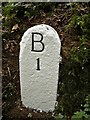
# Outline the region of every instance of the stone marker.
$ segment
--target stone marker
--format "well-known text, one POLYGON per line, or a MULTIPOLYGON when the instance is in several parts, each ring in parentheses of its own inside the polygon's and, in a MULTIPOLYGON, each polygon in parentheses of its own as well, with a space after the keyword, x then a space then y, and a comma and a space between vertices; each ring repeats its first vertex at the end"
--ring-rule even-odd
POLYGON ((61 46, 60 39, 56 31, 51 27, 49 25, 41 24, 42 25, 37 25, 28 29, 24 34, 20 43, 20 54, 19 58, 20 68, 20 74, 21 92, 21 99, 23 104, 27 107, 31 108, 46 111, 44 112, 52 111, 54 110, 57 94, 58 75, 59 71, 59 63, 61 59, 60 54, 60 50, 61 46))

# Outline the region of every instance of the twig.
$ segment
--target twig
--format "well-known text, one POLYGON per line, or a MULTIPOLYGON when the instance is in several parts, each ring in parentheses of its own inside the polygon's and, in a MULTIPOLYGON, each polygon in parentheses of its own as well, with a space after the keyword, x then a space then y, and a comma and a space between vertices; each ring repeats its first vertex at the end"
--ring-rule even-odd
POLYGON ((10 68, 8 67, 7 66, 8 70, 9 76, 11 76, 10 68))

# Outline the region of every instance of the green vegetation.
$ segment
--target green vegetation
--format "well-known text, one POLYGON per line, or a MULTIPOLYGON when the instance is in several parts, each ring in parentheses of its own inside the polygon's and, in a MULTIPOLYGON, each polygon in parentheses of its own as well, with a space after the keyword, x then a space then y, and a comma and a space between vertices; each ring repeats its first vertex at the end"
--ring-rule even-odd
MULTIPOLYGON (((49 4, 45 3, 39 3, 35 2, 27 3, 22 2, 20 3, 14 2, 16 3, 12 2, 10 3, 3 3, 3 5, 2 12, 4 17, 3 20, 3 25, 4 29, 10 32, 12 28, 15 24, 19 24, 20 25, 25 24, 23 20, 24 19, 29 20, 35 18, 40 15, 43 10, 46 14, 47 12, 47 15, 51 15, 52 12, 55 7, 56 5, 57 7, 57 3, 47 3, 49 4)), ((26 30, 25 28, 26 27, 22 28, 22 32, 26 30)))
MULTIPOLYGON (((78 12, 75 13, 76 9, 75 7, 74 11, 74 15, 72 16, 70 21, 66 27, 66 30, 70 29, 74 30, 76 35, 79 37, 78 46, 73 46, 71 49, 70 54, 67 60, 62 63, 61 68, 60 74, 59 91, 59 95, 60 95, 57 109, 58 109, 57 111, 61 112, 65 117, 66 115, 67 120, 71 120, 71 116, 73 115, 73 117, 72 118, 79 118, 79 117, 83 119, 83 117, 87 118, 87 116, 86 111, 82 111, 82 110, 79 112, 75 112, 81 109, 81 104, 84 104, 85 97, 90 94, 90 74, 89 76, 90 70, 90 15, 88 11, 86 12, 88 13, 83 13, 82 15, 78 14, 78 12), (74 115, 72 114, 76 114, 74 115)), ((89 108, 90 110, 90 105, 89 108)), ((78 6, 79 8, 79 5, 78 6)))
MULTIPOLYGON (((89 120, 90 118, 90 9, 88 3, 81 3, 83 4, 76 3, 72 3, 70 7, 70 12, 71 16, 70 18, 67 17, 68 13, 64 12, 64 16, 68 18, 68 23, 64 25, 65 32, 70 31, 70 30, 74 32, 73 35, 77 36, 77 40, 75 44, 71 47, 66 59, 63 58, 63 60, 60 66, 59 82, 58 87, 58 95, 57 102, 58 102, 55 109, 55 119, 58 120, 89 120)), ((58 3, 3 3, 3 11, 2 9, 3 17, 3 21, 2 19, 3 25, 3 30, 7 31, 7 32, 3 34, 3 41, 4 45, 5 40, 9 39, 7 33, 10 35, 12 34, 12 29, 14 25, 18 24, 18 26, 16 29, 16 33, 17 32, 17 30, 21 36, 27 28, 29 27, 28 25, 32 26, 32 22, 31 20, 35 19, 37 23, 37 21, 38 15, 42 20, 41 14, 44 13, 46 18, 49 17, 54 16, 54 17, 58 14, 56 11, 55 15, 53 15, 56 9, 57 12, 60 8, 62 5, 61 9, 62 8, 66 9, 66 6, 62 4, 58 6, 58 3), (18 27, 19 31, 17 29, 18 27)), ((14 96, 16 95, 17 89, 14 83, 9 83, 4 89, 3 98, 7 101, 14 99, 13 95, 14 96)), ((54 23, 53 27, 58 28, 56 27, 60 25, 54 23)), ((54 20, 56 23, 57 19, 61 16, 58 16, 58 18, 54 20)), ((22 36, 15 38, 18 39, 19 37, 19 41, 20 41, 20 37, 22 36)), ((63 14, 62 16, 62 20, 64 18, 63 14)), ((59 22, 60 22, 61 17, 58 21, 59 22)), ((15 33, 14 37, 17 36, 15 33)), ((7 43, 6 46, 8 47, 7 43)), ((8 43, 10 44, 9 46, 12 44, 8 43)))

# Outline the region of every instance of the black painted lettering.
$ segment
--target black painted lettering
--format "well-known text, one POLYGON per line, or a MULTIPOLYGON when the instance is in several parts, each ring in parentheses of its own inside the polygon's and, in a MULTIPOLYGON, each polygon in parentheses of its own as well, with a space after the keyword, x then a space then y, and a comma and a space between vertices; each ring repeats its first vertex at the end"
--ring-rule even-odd
POLYGON ((37 32, 33 32, 32 35, 32 50, 30 51, 38 52, 42 52, 44 49, 44 43, 42 42, 43 38, 43 35, 42 34, 37 32), (42 45, 42 48, 40 50, 36 50, 35 47, 35 42, 37 42, 42 45), (42 37, 41 38, 39 41, 35 41, 35 36, 36 34, 42 37))
POLYGON ((37 62, 37 69, 35 70, 40 70, 40 59, 38 57, 37 62))

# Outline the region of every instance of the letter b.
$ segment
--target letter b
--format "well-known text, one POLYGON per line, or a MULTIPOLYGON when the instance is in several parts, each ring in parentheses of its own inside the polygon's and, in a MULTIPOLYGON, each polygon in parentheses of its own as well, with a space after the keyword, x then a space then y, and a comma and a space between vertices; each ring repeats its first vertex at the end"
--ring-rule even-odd
POLYGON ((32 50, 30 51, 38 52, 42 52, 44 49, 44 43, 42 42, 43 38, 43 35, 41 33, 33 32, 32 35, 32 50), (36 50, 34 44, 35 46, 35 42, 40 42, 38 43, 42 44, 42 49, 40 50, 36 50), (41 40, 37 41, 34 40, 35 36, 34 38, 35 34, 40 35, 41 36, 41 40))

